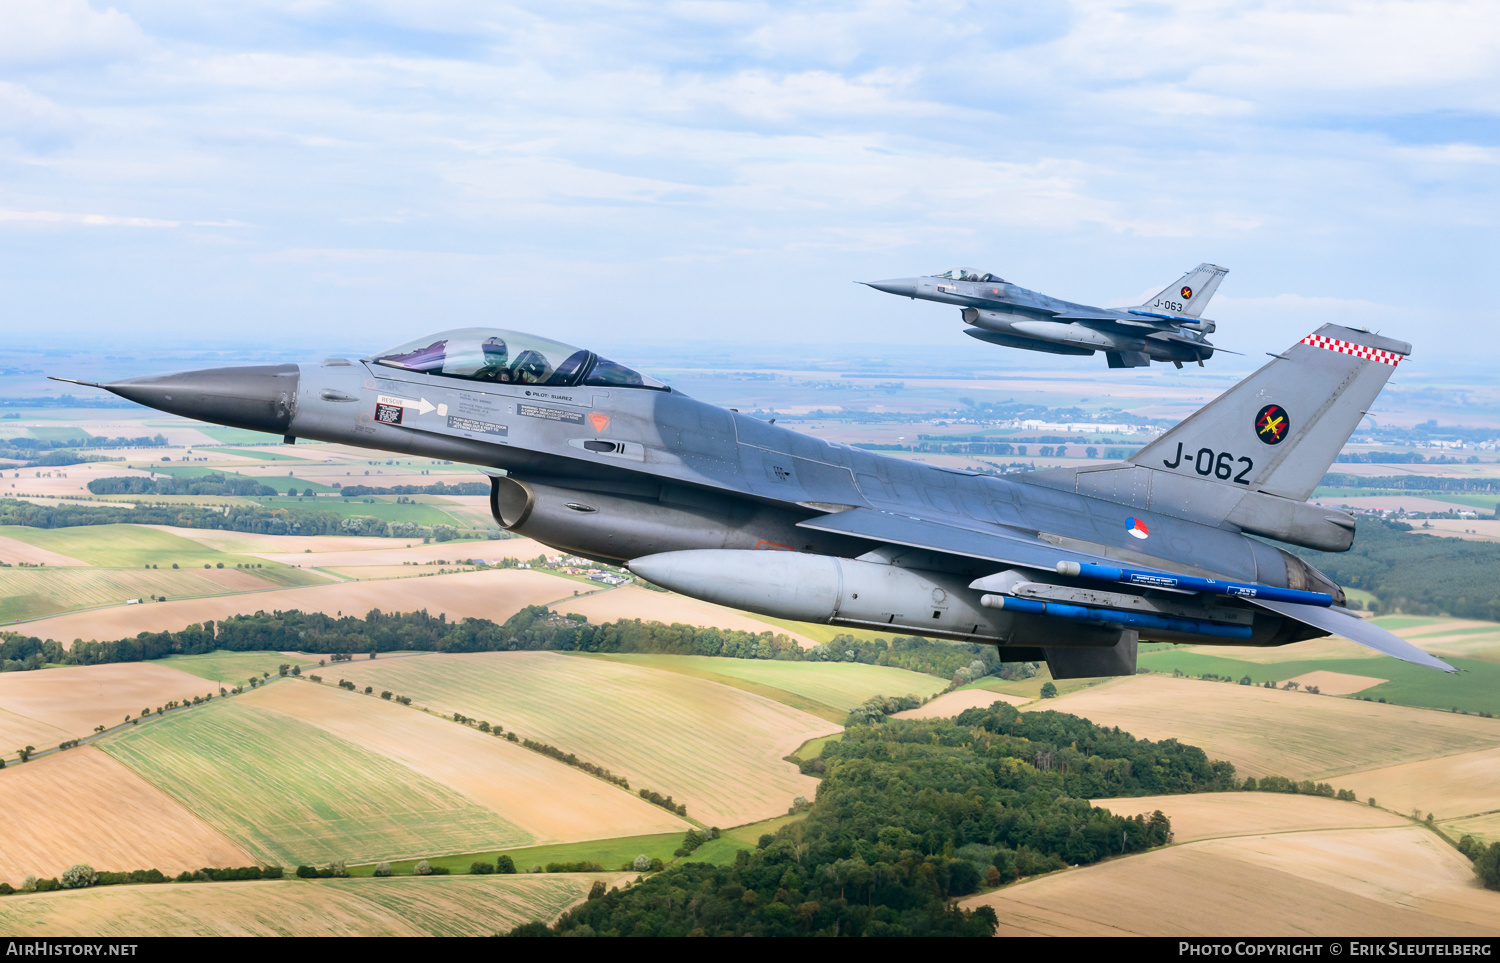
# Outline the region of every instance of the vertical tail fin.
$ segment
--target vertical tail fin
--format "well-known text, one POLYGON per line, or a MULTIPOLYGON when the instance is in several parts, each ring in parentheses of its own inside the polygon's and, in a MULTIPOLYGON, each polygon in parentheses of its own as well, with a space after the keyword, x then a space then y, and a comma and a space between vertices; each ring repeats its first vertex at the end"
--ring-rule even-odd
POLYGON ((1268 493, 1301 502, 1309 497, 1402 359, 1412 351, 1408 343, 1328 323, 1136 453, 1129 461, 1141 467, 1193 477, 1238 489, 1268 493))
POLYGON ((1201 317, 1203 311, 1228 269, 1204 262, 1137 308, 1140 310, 1157 314, 1180 315, 1195 318, 1201 317))

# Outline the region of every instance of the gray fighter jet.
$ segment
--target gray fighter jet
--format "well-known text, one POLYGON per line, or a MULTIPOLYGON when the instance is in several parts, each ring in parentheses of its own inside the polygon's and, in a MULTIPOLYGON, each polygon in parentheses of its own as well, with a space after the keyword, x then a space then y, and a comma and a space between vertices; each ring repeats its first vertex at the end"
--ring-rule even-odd
POLYGON ((1145 367, 1153 360, 1173 362, 1180 369, 1185 361, 1201 364, 1217 350, 1205 337, 1216 329, 1215 323, 1200 316, 1228 269, 1205 262, 1143 304, 1124 308, 1101 308, 1059 300, 1012 284, 992 274, 961 267, 934 276, 861 283, 883 292, 960 306, 966 334, 988 343, 1055 354, 1090 355, 1103 350, 1110 368, 1145 367))
POLYGON ((473 464, 491 476, 491 511, 501 526, 563 551, 628 567, 651 582, 693 597, 784 619, 995 644, 1005 660, 1046 660, 1057 679, 1134 673, 1138 639, 1185 643, 1275 646, 1335 633, 1404 660, 1449 670, 1448 665, 1346 610, 1343 590, 1300 558, 1251 535, 1329 551, 1346 550, 1355 538, 1353 517, 1305 502, 1410 345, 1362 331, 1327 324, 1124 462, 997 477, 925 465, 820 440, 685 396, 657 380, 584 349, 513 331, 465 328, 428 336, 361 360, 223 368, 125 380, 96 386, 156 409, 217 424, 473 464))

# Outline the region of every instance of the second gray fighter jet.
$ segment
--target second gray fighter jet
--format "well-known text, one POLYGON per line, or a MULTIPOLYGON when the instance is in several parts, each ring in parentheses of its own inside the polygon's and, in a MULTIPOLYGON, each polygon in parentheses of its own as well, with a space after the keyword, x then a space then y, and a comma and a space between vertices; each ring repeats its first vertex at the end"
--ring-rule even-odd
POLYGON ((966 334, 988 343, 1055 354, 1090 355, 1103 350, 1110 368, 1145 367, 1153 360, 1173 362, 1180 369, 1185 361, 1201 364, 1217 350, 1206 338, 1217 326, 1200 316, 1228 269, 1204 262, 1142 305, 1119 308, 1102 308, 1056 299, 1008 282, 993 274, 960 267, 937 275, 862 283, 883 292, 960 306, 966 334))

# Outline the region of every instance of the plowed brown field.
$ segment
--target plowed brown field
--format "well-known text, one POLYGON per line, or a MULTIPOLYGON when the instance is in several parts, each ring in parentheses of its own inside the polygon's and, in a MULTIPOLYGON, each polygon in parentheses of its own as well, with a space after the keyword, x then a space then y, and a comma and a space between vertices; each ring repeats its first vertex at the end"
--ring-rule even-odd
POLYGON ((251 856, 169 796, 144 781, 132 771, 89 745, 0 770, 0 807, 9 828, 0 851, 0 878, 17 886, 28 873, 42 877, 55 876, 76 862, 116 871, 155 868, 170 874, 203 867, 251 865, 251 856))
MULTIPOLYGON (((94 666, 73 666, 0 674, 0 708, 65 732, 72 737, 89 735, 97 724, 112 727, 121 723, 126 715, 138 716, 144 708, 154 710, 170 700, 182 701, 217 691, 215 685, 201 678, 157 663, 117 663, 94 666)), ((0 744, 7 755, 11 747, 0 744)))

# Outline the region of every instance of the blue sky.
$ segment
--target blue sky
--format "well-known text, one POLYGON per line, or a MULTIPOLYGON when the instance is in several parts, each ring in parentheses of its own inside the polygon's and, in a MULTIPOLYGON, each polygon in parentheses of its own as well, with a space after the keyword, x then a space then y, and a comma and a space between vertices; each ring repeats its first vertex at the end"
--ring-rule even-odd
POLYGON ((870 3, 409 3, 248 0, 233 4, 3 0, 0 4, 0 317, 16 338, 243 342, 258 337, 354 350, 384 347, 424 331, 473 323, 517 327, 603 348, 656 341, 937 343, 973 352, 952 308, 897 300, 850 283, 973 265, 1058 296, 1097 304, 1133 303, 1203 260, 1232 269, 1208 314, 1220 321, 1220 344, 1260 357, 1330 319, 1410 339, 1433 369, 1493 362, 1500 171, 1500 7, 1492 2, 870 3))

